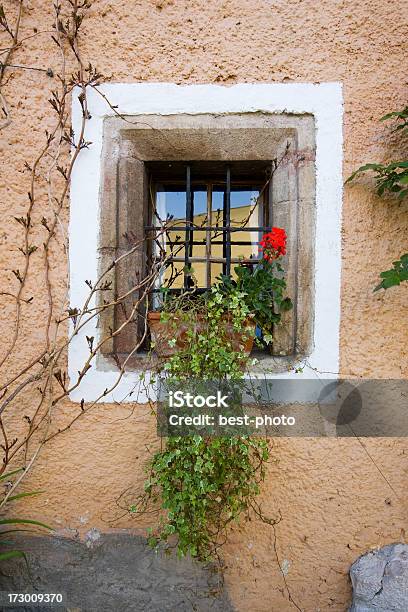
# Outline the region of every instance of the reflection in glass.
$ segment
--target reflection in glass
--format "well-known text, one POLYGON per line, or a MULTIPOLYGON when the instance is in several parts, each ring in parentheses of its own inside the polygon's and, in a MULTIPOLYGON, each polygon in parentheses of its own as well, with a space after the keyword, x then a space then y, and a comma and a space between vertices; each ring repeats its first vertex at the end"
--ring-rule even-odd
MULTIPOLYGON (((221 229, 208 232, 195 231, 189 246, 189 253, 194 279, 198 287, 209 287, 223 271, 222 259, 225 255, 224 242, 225 234, 221 229), (196 261, 197 258, 204 261, 196 261)), ((221 227, 225 225, 225 185, 209 184, 204 186, 193 186, 192 196, 193 216, 193 224, 195 228, 208 226, 221 227)), ((232 185, 230 195, 230 227, 263 226, 263 209, 260 192, 257 187, 232 185)), ((184 226, 189 223, 186 219, 186 191, 175 185, 159 185, 156 194, 156 218, 154 222, 158 225, 170 219, 172 225, 184 226)), ((159 284, 170 285, 174 288, 181 288, 184 282, 185 230, 171 230, 159 238, 161 248, 167 254, 182 260, 174 262, 164 273, 159 284)), ((260 238, 259 232, 236 231, 231 233, 231 260, 258 258, 258 245, 260 238)), ((156 255, 161 249, 156 244, 156 255)), ((236 264, 232 261, 231 272, 236 264)))

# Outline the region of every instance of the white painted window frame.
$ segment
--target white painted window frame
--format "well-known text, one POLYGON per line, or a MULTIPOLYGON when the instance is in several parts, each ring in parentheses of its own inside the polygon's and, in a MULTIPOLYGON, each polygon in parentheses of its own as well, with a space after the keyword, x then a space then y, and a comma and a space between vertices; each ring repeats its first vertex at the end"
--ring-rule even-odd
MULTIPOLYGON (((340 293, 341 273, 341 217, 343 182, 342 175, 343 141, 342 133, 343 103, 341 83, 240 84, 229 87, 209 84, 183 86, 167 83, 116 83, 99 86, 100 90, 123 115, 164 114, 245 113, 249 112, 314 114, 316 129, 316 202, 314 335, 312 352, 305 365, 300 359, 301 373, 296 373, 294 368, 287 372, 269 376, 283 378, 332 378, 339 370, 340 293)), ((69 252, 70 270, 70 306, 80 308, 90 292, 85 280, 95 282, 98 276, 98 244, 100 212, 100 193, 103 122, 106 117, 113 116, 114 112, 97 92, 91 89, 88 93, 88 107, 92 118, 87 122, 85 140, 93 142, 89 148, 81 152, 73 171, 70 198, 69 252)), ((92 367, 70 396, 73 401, 95 401, 107 388, 116 387, 101 400, 105 402, 146 401, 144 394, 140 392, 138 372, 126 371, 117 385, 118 371, 109 361, 93 359, 92 367)), ((94 317, 69 345, 68 368, 71 385, 75 382, 89 354, 86 336, 98 337, 97 317, 94 317)), ((74 91, 72 106, 72 123, 75 134, 79 134, 82 116, 78 97, 74 91)))

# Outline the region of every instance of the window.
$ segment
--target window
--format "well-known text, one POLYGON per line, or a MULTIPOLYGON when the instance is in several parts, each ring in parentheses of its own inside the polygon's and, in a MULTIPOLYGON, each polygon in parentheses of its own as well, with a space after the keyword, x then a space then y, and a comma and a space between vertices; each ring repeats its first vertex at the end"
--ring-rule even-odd
MULTIPOLYGON (((149 268, 156 257, 164 252, 171 259, 152 292, 152 305, 159 306, 160 286, 168 286, 172 292, 197 285, 197 290, 207 289, 221 273, 233 275, 234 264, 243 259, 249 266, 257 262, 259 237, 273 225, 285 228, 288 236, 288 248, 284 263, 289 296, 295 307, 283 316, 283 323, 274 330, 273 352, 263 355, 265 366, 286 370, 289 363, 310 353, 312 346, 313 320, 315 199, 314 140, 314 121, 312 116, 261 115, 217 116, 210 115, 165 117, 151 116, 139 117, 136 124, 112 117, 105 121, 102 159, 104 164, 101 197, 100 261, 102 270, 113 254, 117 256, 129 249, 129 235, 146 245, 118 267, 112 280, 113 296, 126 293, 149 268), (157 230, 170 217, 172 228, 159 238, 157 230)), ((105 347, 105 356, 113 355, 117 360, 129 354, 145 331, 144 314, 142 310, 136 313, 130 325, 105 347)), ((113 316, 105 313, 100 320, 100 330, 117 329, 131 311, 136 295, 130 295, 113 316)))

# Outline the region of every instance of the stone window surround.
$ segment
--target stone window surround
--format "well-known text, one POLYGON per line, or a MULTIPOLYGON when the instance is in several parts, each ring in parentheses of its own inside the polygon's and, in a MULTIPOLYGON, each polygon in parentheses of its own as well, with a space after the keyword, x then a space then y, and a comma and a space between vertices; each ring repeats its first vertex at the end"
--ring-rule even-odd
MULTIPOLYGON (((274 329, 274 357, 263 355, 260 366, 276 371, 287 371, 296 359, 311 354, 314 312, 314 281, 313 277, 315 206, 315 128, 313 115, 300 115, 248 113, 223 115, 142 115, 137 117, 107 118, 104 122, 100 208, 101 216, 99 246, 101 273, 109 268, 112 258, 127 252, 129 245, 125 236, 130 235, 141 242, 145 239, 143 225, 148 220, 148 178, 144 161, 234 161, 249 160, 278 161, 271 182, 273 224, 285 228, 288 233, 288 252, 284 260, 288 293, 295 307, 283 316, 282 324, 274 329)), ((102 298, 111 302, 115 294, 122 295, 130 292, 137 283, 136 270, 144 268, 144 254, 142 249, 126 259, 106 279, 111 281, 113 289, 103 294, 102 298)), ((136 325, 129 323, 123 333, 116 337, 114 347, 111 341, 104 343, 104 357, 109 358, 113 351, 121 360, 129 354, 137 343, 138 336, 136 325)), ((122 308, 116 314, 109 308, 101 318, 101 337, 109 337, 109 329, 116 329, 125 317, 122 308)), ((131 357, 127 366, 136 370, 146 367, 146 361, 140 355, 131 357)), ((127 312, 132 312, 133 302, 129 296, 127 312)))
MULTIPOLYGON (((291 138, 298 151, 312 151, 316 140, 316 161, 310 156, 300 160, 292 155, 292 161, 281 170, 287 173, 296 166, 296 181, 276 181, 297 190, 297 195, 276 195, 276 202, 299 200, 298 220, 282 219, 282 224, 294 222, 306 239, 298 241, 299 261, 309 257, 309 263, 301 268, 307 271, 298 296, 301 302, 298 312, 300 317, 296 333, 301 335, 307 361, 302 373, 294 374, 294 368, 305 365, 301 358, 287 360, 266 360, 266 368, 273 366, 279 377, 315 377, 316 371, 337 373, 338 369, 340 301, 340 238, 342 183, 342 95, 340 84, 247 84, 228 87, 209 85, 180 86, 169 84, 109 84, 102 86, 103 92, 129 121, 115 117, 114 112, 96 92, 90 92, 89 105, 92 118, 87 127, 86 139, 92 141, 91 148, 82 153, 73 175, 71 194, 70 248, 71 280, 71 307, 79 306, 86 296, 85 279, 96 279, 109 235, 104 229, 110 225, 103 222, 112 206, 106 204, 109 199, 109 172, 105 172, 111 161, 123 157, 125 165, 143 155, 140 138, 135 138, 136 132, 153 133, 152 127, 172 124, 191 129, 208 126, 214 132, 227 128, 231 134, 239 121, 244 121, 246 130, 266 129, 270 137, 264 141, 271 143, 273 129, 277 137, 273 150, 278 153, 284 142, 291 138), (149 126, 136 128, 135 124, 143 122, 148 114, 149 126), (314 316, 303 316, 306 311, 302 301, 314 312, 314 316), (316 198, 314 202, 314 180, 316 176, 316 198), (100 209, 101 197, 105 205, 100 209), (315 130, 309 128, 313 121, 315 130), (90 232, 84 228, 96 228, 90 232), (309 248, 314 241, 315 249, 309 248)), ((99 357, 71 398, 75 401, 94 399, 117 381, 117 368, 109 357, 99 357)), ((72 382, 87 352, 85 334, 98 336, 100 329, 94 321, 94 330, 87 329, 83 336, 76 336, 69 350, 69 373, 72 382)), ((104 397, 104 401, 136 401, 138 376, 130 370, 124 374, 113 392, 104 397)), ((268 159, 272 152, 260 151, 259 139, 254 138, 254 151, 248 154, 251 139, 247 140, 246 157, 268 159)), ((73 131, 80 121, 79 104, 74 94, 73 105, 73 131)), ((233 145, 233 137, 224 149, 227 160, 233 145)), ((219 159, 220 154, 213 142, 214 158, 219 159)), ((170 148, 158 154, 168 158, 170 148)), ((293 266, 288 271, 290 279, 295 274, 293 266)), ((273 222, 279 225, 279 215, 273 222)), ((146 399, 138 395, 138 402, 146 399)))

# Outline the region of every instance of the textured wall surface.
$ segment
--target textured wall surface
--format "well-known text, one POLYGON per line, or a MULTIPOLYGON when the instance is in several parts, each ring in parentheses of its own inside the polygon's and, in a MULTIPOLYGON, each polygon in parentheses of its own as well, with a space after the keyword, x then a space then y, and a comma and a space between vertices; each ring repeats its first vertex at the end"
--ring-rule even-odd
MULTIPOLYGON (((114 81, 169 81, 178 83, 297 82, 341 81, 344 88, 344 178, 361 162, 390 159, 399 154, 397 140, 377 118, 406 104, 406 54, 407 24, 403 22, 403 1, 377 0, 362 5, 348 0, 278 0, 142 0, 138 2, 95 0, 82 37, 83 55, 114 81)), ((274 442, 272 461, 262 495, 265 513, 282 513, 282 520, 276 528, 276 549, 293 598, 304 611, 344 611, 350 602, 349 565, 368 549, 404 539, 407 523, 406 480, 408 445, 405 439, 281 439, 274 442)), ((146 407, 102 405, 44 449, 25 487, 47 491, 40 498, 26 499, 24 513, 56 525, 62 534, 83 534, 91 529, 143 528, 121 510, 115 501, 125 489, 129 498, 140 489, 147 450, 156 446, 154 421, 146 407)), ((407 249, 408 207, 391 198, 377 199, 368 180, 344 189, 343 230, 341 365, 344 375, 408 376, 406 309, 408 286, 373 295, 372 288, 380 271, 407 249)), ((6 88, 14 123, 1 133, 0 230, 0 287, 13 285, 12 269, 21 265, 21 227, 11 220, 25 211, 28 176, 22 164, 35 158, 51 120, 46 101, 55 83, 43 73, 15 69, 6 88)), ((261 612, 294 610, 277 564, 271 528, 255 519, 234 529, 224 553, 228 591, 236 610, 261 612)), ((23 15, 22 35, 29 38, 13 58, 17 64, 58 68, 59 56, 50 42, 51 4, 45 0, 29 0, 23 15)), ((34 255, 28 291, 35 297, 35 309, 25 308, 18 358, 28 363, 42 346, 41 322, 48 306, 42 273, 37 275, 35 263, 42 257, 40 248, 34 255)), ((63 300, 67 271, 64 249, 54 246, 52 276, 58 300, 63 300)), ((8 339, 14 303, 3 296, 0 314, 1 345, 8 339)), ((34 241, 44 241, 44 230, 38 223, 48 206, 44 198, 44 209, 34 211, 34 241)), ((24 413, 33 412, 36 397, 24 396, 24 413)), ((79 407, 66 403, 64 410, 72 414, 79 407)), ((4 8, 15 10, 15 1, 7 0, 4 8)))

